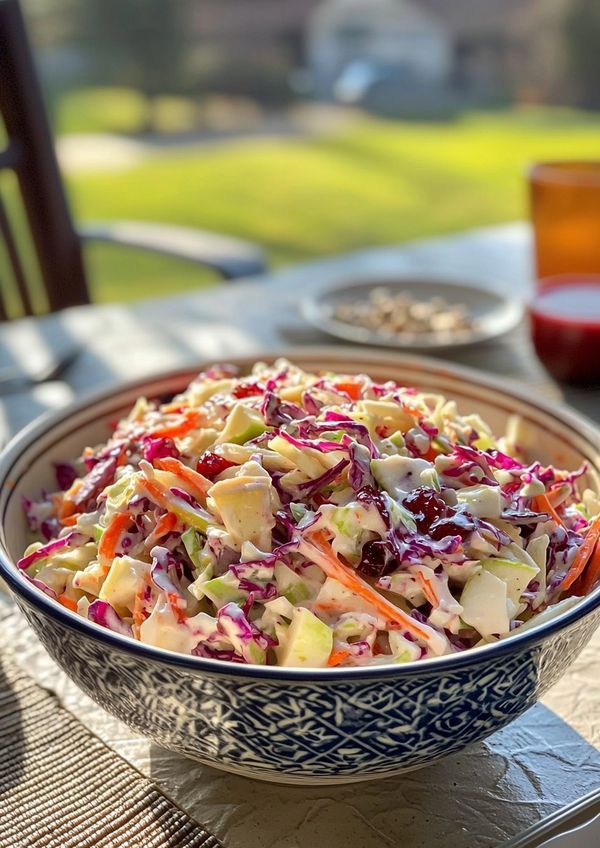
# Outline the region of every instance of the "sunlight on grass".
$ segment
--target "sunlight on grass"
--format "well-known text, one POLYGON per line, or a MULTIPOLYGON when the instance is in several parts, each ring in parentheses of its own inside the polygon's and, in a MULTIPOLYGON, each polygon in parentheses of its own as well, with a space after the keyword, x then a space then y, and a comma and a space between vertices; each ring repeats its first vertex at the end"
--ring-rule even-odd
MULTIPOLYGON (((58 99, 54 109, 54 128, 57 135, 63 135, 71 133, 101 133, 134 134, 139 133, 144 124, 147 107, 144 97, 133 89, 121 88, 100 87, 82 89, 66 92, 58 99)), ((153 110, 155 131, 165 133, 185 132, 194 129, 198 122, 198 107, 190 98, 171 96, 162 96, 155 99, 153 110)))
MULTIPOLYGON (((215 147, 168 149, 130 169, 112 173, 77 173, 68 180, 76 214, 81 219, 133 218, 187 225, 233 234, 256 242, 265 248, 273 265, 297 262, 321 256, 511 220, 527 215, 524 173, 529 163, 537 159, 597 157, 600 118, 568 110, 533 109, 468 114, 454 122, 425 124, 381 121, 365 117, 343 133, 303 138, 272 138, 232 141, 215 147)), ((91 264, 95 295, 100 299, 129 299, 207 284, 209 278, 180 263, 95 247, 91 264)))
POLYGON ((124 88, 88 88, 64 93, 55 105, 54 116, 54 128, 57 135, 72 133, 132 133, 137 132, 143 120, 145 112, 144 98, 137 92, 124 88))

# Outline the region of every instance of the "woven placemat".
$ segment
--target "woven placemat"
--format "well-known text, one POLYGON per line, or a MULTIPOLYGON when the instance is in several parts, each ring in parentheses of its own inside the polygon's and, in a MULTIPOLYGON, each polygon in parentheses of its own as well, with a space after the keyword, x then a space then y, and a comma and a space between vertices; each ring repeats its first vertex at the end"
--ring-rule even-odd
POLYGON ((201 848, 223 848, 217 839, 185 814, 150 781, 110 749, 61 706, 56 698, 10 662, 0 656, 0 848, 201 848))

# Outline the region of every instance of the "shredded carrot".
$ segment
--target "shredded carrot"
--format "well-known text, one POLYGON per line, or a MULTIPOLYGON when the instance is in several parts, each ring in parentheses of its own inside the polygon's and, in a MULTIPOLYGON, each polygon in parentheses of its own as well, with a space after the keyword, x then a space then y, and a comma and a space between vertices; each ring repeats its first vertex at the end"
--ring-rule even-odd
POLYGON ((177 459, 172 457, 158 458, 155 463, 160 469, 171 472, 180 478, 193 491, 192 493, 204 499, 208 490, 212 485, 211 481, 206 478, 201 474, 185 465, 177 459))
POLYGON ((315 607, 322 611, 327 612, 332 611, 336 611, 340 609, 339 604, 334 603, 330 602, 320 602, 315 604, 315 607))
POLYGON ((581 577, 573 588, 575 594, 587 595, 592 589, 594 585, 600 578, 600 539, 597 539, 593 552, 581 577))
POLYGON ((77 612, 77 602, 72 599, 67 597, 65 592, 57 597, 60 604, 72 611, 77 612))
POLYGON ((186 618, 185 611, 184 607, 180 606, 181 598, 177 594, 173 593, 167 593, 167 599, 170 605, 171 609, 179 622, 183 622, 186 618))
POLYGON ((333 384, 336 389, 347 394, 353 400, 359 400, 361 396, 361 384, 355 381, 341 381, 333 384))
POLYGON ((128 529, 132 521, 131 516, 127 513, 116 513, 112 518, 101 536, 98 548, 98 561, 105 570, 109 569, 115 556, 117 546, 123 533, 128 529))
POLYGON ((178 519, 173 513, 167 512, 159 518, 155 527, 145 542, 147 548, 151 547, 166 535, 174 530, 178 523, 178 519))
POLYGON ((82 513, 76 513, 65 517, 60 521, 65 526, 72 526, 76 524, 82 513))
POLYGON ((58 512, 58 517, 61 521, 65 518, 75 513, 76 509, 74 501, 74 497, 80 489, 83 484, 82 478, 77 478, 70 487, 64 494, 58 512))
POLYGON ((431 582, 421 571, 417 571, 416 575, 422 587, 423 592, 428 602, 432 604, 432 606, 438 606, 440 600, 431 582))
POLYGON ((207 512, 203 517, 196 509, 186 503, 181 502, 175 503, 171 500, 168 494, 160 484, 155 480, 142 479, 138 481, 138 486, 143 493, 156 504, 164 509, 168 512, 172 512, 176 517, 184 523, 202 531, 206 531, 207 523, 206 519, 208 516, 207 512))
POLYGON ((350 651, 343 649, 333 649, 328 660, 327 665, 331 667, 339 666, 346 658, 350 656, 350 651))
POLYGON ((562 590, 568 590, 582 574, 588 562, 591 558, 599 538, 600 538, 600 516, 597 516, 588 529, 583 543, 576 554, 564 580, 562 584, 562 590))
POLYGON ((168 512, 172 510, 172 505, 161 487, 154 481, 146 479, 139 479, 138 484, 143 493, 147 495, 153 502, 164 509, 168 512))
POLYGON ((181 414, 178 419, 169 424, 167 424, 152 431, 148 434, 154 438, 165 437, 173 438, 174 437, 180 437, 185 435, 192 430, 200 426, 204 419, 203 413, 198 410, 189 410, 181 414))
POLYGON ((430 446, 425 454, 423 454, 423 458, 429 461, 434 461, 435 459, 441 452, 432 446, 430 446))
POLYGON ((541 494, 532 498, 531 504, 535 512, 540 512, 547 513, 551 516, 553 520, 565 529, 567 529, 564 522, 558 514, 549 497, 548 494, 541 494))
POLYGON ((146 592, 142 591, 137 593, 134 600, 134 604, 132 614, 134 624, 138 629, 145 620, 145 616, 142 604, 145 598, 145 593, 146 592))
POLYGON ((319 531, 312 534, 308 543, 301 540, 300 551, 322 568, 326 575, 337 580, 348 589, 368 602, 386 621, 401 627, 430 644, 436 633, 432 628, 417 621, 386 599, 360 577, 350 568, 342 563, 333 551, 324 531, 319 531))
POLYGON ((184 411, 187 405, 187 401, 183 400, 178 400, 180 401, 172 402, 161 405, 161 412, 166 413, 180 413, 184 411))
POLYGON ((418 420, 424 415, 423 411, 411 406, 403 401, 402 406, 403 411, 407 413, 414 418, 418 420))
POLYGON ((138 629, 145 620, 147 616, 145 610, 145 601, 146 591, 149 581, 149 577, 146 576, 143 588, 135 596, 132 614, 134 624, 138 629))

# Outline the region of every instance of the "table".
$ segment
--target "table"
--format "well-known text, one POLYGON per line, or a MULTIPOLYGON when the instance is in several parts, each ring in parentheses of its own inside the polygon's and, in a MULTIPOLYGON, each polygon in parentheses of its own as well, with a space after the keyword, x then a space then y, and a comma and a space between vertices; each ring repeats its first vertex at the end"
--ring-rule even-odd
MULTIPOLYGON (((599 633, 559 684, 534 708, 487 741, 430 768, 374 784, 305 789, 265 785, 205 768, 161 749, 139 737, 94 705, 57 669, 25 629, 10 600, 0 593, 0 651, 13 657, 115 751, 157 782, 186 812, 208 826, 228 848, 370 847, 390 845, 467 848, 495 845, 600 783, 600 704, 599 633)), ((15 362, 32 369, 53 351, 76 340, 85 345, 85 351, 64 380, 4 399, 0 405, 0 429, 9 434, 41 412, 63 404, 87 392, 148 373, 205 359, 223 360, 235 355, 254 354, 327 341, 304 323, 298 311, 298 296, 329 282, 361 276, 384 278, 392 274, 416 272, 475 282, 525 298, 530 288, 531 248, 529 230, 524 224, 518 223, 397 246, 363 251, 282 270, 263 278, 206 291, 133 304, 81 307, 36 320, 27 319, 4 326, 0 332, 0 366, 15 362)), ((600 391, 562 390, 550 380, 534 357, 524 326, 507 337, 451 356, 454 361, 481 367, 530 386, 533 392, 565 399, 590 416, 600 418, 600 391)))

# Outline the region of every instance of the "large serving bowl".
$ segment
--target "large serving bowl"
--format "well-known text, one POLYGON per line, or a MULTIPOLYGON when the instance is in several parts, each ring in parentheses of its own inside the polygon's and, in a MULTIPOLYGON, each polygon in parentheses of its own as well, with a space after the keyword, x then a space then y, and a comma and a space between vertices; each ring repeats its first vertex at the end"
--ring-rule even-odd
MULTIPOLYGON (((219 768, 261 779, 303 784, 336 783, 379 778, 421 767, 501 728, 531 706, 561 675, 583 648, 600 622, 600 588, 560 616, 497 643, 458 654, 399 665, 360 668, 306 669, 248 666, 178 654, 144 645, 82 619, 42 594, 18 573, 14 565, 29 540, 20 500, 53 485, 53 462, 77 456, 83 447, 106 439, 110 423, 128 410, 138 396, 161 397, 182 390, 196 372, 188 369, 109 391, 33 423, 10 443, 0 460, 0 575, 6 580, 24 614, 51 656, 86 693, 111 713, 161 745, 219 768)), ((599 488, 600 438, 597 429, 574 413, 527 397, 479 373, 431 361, 343 351, 296 352, 292 359, 306 369, 331 369, 347 373, 368 372, 377 380, 391 379, 455 398, 463 412, 476 410, 500 433, 511 414, 518 413, 527 422, 529 435, 524 448, 544 462, 571 469, 588 462, 587 485, 599 488)), ((235 361, 244 369, 251 364, 249 359, 235 361)))

